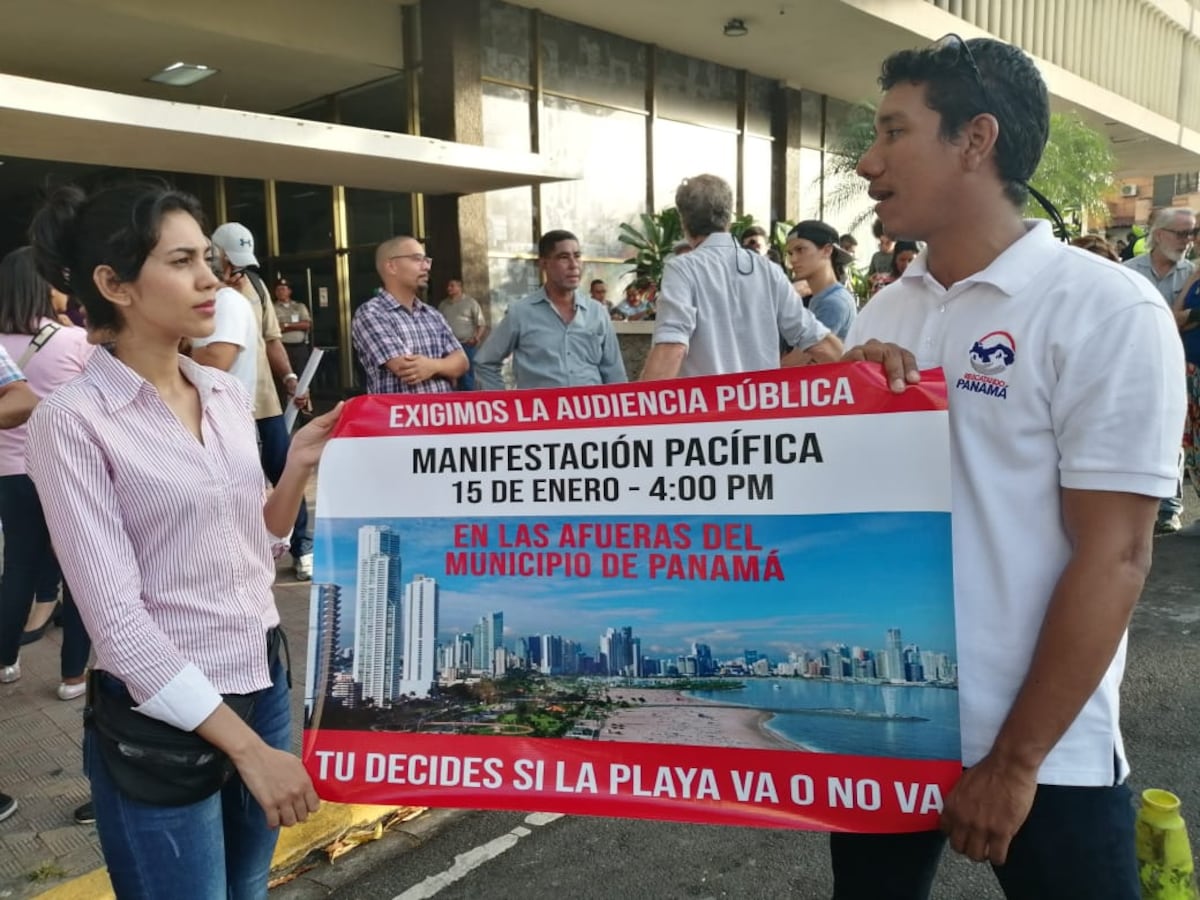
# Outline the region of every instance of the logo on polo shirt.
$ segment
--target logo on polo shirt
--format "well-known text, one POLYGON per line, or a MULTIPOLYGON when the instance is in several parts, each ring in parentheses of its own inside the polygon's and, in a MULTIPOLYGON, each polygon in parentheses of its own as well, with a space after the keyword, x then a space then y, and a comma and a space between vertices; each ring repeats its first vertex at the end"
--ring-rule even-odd
POLYGON ((956 388, 995 397, 1006 398, 1008 383, 1000 377, 1016 362, 1016 343, 1009 333, 1001 331, 994 331, 975 341, 969 350, 968 359, 973 372, 965 372, 956 384, 956 388))

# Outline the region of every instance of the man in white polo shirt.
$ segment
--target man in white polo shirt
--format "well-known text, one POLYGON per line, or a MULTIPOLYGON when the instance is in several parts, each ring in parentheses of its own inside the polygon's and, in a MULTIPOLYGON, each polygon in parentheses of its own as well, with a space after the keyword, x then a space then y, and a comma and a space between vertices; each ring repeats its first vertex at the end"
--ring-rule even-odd
POLYGON ((941 831, 911 835, 833 835, 831 839, 837 898, 927 897, 945 839, 971 859, 990 861, 1007 897, 1139 898, 1131 800, 1118 717, 1127 625, 1149 569, 1157 499, 1174 491, 1176 451, 1185 406, 1182 352, 1171 314, 1150 283, 1134 272, 1056 241, 1047 222, 1021 220, 1029 183, 1046 142, 1049 114, 1046 88, 1033 62, 1021 50, 994 40, 948 37, 928 49, 895 53, 883 63, 875 141, 858 165, 890 235, 927 242, 927 250, 865 307, 847 336, 848 358, 883 362, 894 391, 918 380, 917 367, 942 367, 948 383, 952 449, 953 539, 964 776, 945 800, 941 831))

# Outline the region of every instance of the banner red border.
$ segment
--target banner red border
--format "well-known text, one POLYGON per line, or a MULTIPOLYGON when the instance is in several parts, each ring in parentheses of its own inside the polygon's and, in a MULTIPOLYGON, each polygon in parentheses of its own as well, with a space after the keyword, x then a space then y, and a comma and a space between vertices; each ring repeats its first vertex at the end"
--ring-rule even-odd
POLYGON ((325 730, 305 731, 303 758, 322 798, 333 802, 432 806, 449 808, 512 809, 712 824, 869 833, 896 833, 937 829, 941 802, 962 773, 961 761, 921 760, 714 747, 505 737, 454 736, 325 730), (697 770, 689 783, 694 794, 709 769, 720 798, 681 797, 688 769, 697 770), (752 795, 760 792, 766 780, 773 786, 779 802, 737 798, 733 773, 740 772, 752 795), (432 756, 440 760, 432 766, 446 776, 470 780, 477 786, 413 784, 408 779, 426 781, 432 756), (318 753, 354 754, 354 775, 342 781, 334 777, 338 757, 327 755, 324 779, 318 753), (652 793, 659 767, 667 767, 676 797, 652 793), (585 764, 593 766, 597 791, 575 790, 585 764), (367 754, 374 754, 379 776, 391 765, 393 778, 366 779, 367 754), (544 775, 541 790, 534 784, 539 761, 544 775), (928 786, 936 787, 937 808, 929 807, 935 794, 928 786), (902 809, 901 793, 914 811, 902 809), (849 807, 843 801, 847 793, 855 799, 849 807), (526 790, 514 785, 529 781, 526 790))
POLYGON ((427 394, 384 394, 352 397, 335 430, 334 438, 428 435, 454 433, 497 433, 519 431, 655 425, 681 425, 732 420, 777 419, 946 410, 947 390, 941 369, 922 372, 922 382, 896 394, 889 389, 881 367, 874 363, 838 363, 727 375, 573 388, 427 394), (451 418, 428 416, 429 410, 470 405, 474 408, 471 422, 457 425, 451 418), (659 413, 647 413, 637 398, 650 392, 661 398, 659 413), (559 416, 559 400, 565 400, 583 415, 559 416), (531 418, 531 411, 540 403, 546 412, 545 418, 531 418), (845 403, 847 388, 854 401, 845 403), (600 409, 600 416, 587 415, 600 409))

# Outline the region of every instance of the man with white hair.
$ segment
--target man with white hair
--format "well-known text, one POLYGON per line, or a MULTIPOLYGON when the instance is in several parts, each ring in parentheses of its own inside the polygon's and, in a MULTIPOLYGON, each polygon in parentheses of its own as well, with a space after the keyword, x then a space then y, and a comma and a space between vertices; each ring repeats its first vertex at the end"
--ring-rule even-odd
MULTIPOLYGON (((1184 258, 1196 236, 1197 217, 1190 208, 1173 207, 1160 210, 1154 218, 1147 240, 1148 252, 1134 257, 1122 264, 1137 271, 1153 283, 1168 305, 1172 306, 1179 292, 1188 281, 1195 268, 1193 263, 1184 258)), ((1176 533, 1182 529, 1182 454, 1180 476, 1175 497, 1164 498, 1161 502, 1155 530, 1158 534, 1176 533)))
POLYGON ((1137 271, 1153 283, 1168 304, 1172 304, 1176 296, 1194 270, 1193 263, 1184 258, 1196 235, 1196 215, 1191 209, 1179 207, 1161 209, 1154 218, 1147 242, 1150 251, 1127 261, 1125 265, 1137 271))
POLYGON ((729 232, 734 206, 731 186, 718 176, 704 174, 685 180, 676 191, 676 204, 691 252, 668 259, 656 303, 656 324, 641 380, 646 381, 703 375, 736 373, 775 368, 780 366, 780 340, 802 352, 789 356, 796 364, 838 361, 842 352, 841 342, 805 308, 781 268, 754 250, 740 245, 729 232))

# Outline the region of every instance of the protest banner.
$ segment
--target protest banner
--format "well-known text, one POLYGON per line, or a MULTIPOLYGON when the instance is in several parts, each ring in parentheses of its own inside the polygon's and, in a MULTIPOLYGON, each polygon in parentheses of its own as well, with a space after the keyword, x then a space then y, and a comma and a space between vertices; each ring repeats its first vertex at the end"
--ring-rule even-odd
POLYGON ((843 364, 661 382, 556 390, 362 397, 349 401, 319 473, 304 756, 322 797, 335 801, 535 810, 715 823, 869 832, 935 828, 943 799, 961 771, 950 546, 949 442, 945 386, 939 370, 898 396, 888 390, 878 365, 843 364))

